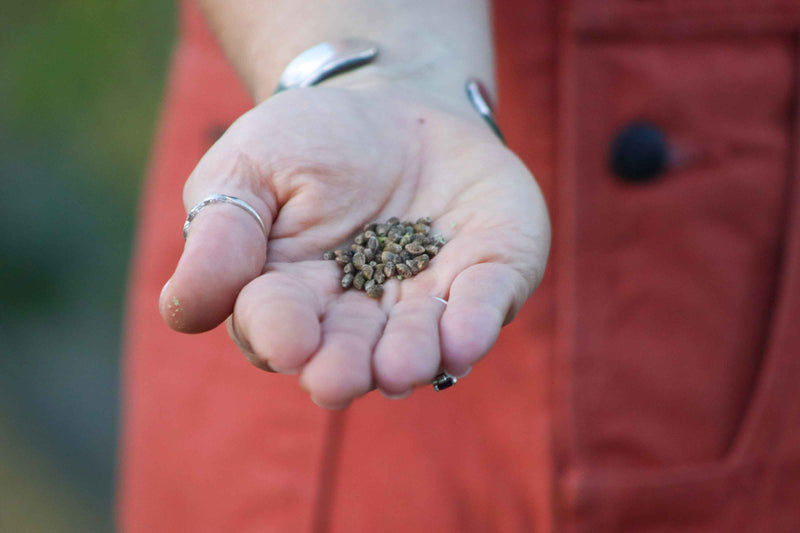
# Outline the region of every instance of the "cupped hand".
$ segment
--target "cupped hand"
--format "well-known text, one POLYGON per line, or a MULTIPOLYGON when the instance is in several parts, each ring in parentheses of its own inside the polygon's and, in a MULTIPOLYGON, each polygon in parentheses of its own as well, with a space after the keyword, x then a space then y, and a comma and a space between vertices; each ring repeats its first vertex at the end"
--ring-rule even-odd
POLYGON ((243 199, 258 211, 268 228, 268 241, 251 214, 231 204, 214 204, 203 209, 191 225, 184 252, 159 302, 163 318, 174 330, 191 333, 209 330, 227 319, 228 331, 242 352, 257 367, 284 373, 299 373, 300 383, 323 408, 341 408, 376 387, 389 396, 403 396, 419 385, 428 384, 442 368, 457 376, 466 373, 492 346, 504 324, 510 321, 541 280, 549 250, 550 228, 544 200, 531 174, 512 152, 504 147, 483 122, 408 97, 393 90, 318 87, 280 93, 242 116, 204 156, 186 183, 183 201, 187 210, 211 194, 220 193, 243 199), (332 261, 322 260, 323 252, 346 244, 366 223, 385 220, 393 216, 408 220, 430 215, 433 231, 448 240, 426 269, 407 281, 388 280, 382 300, 369 299, 363 292, 341 289, 341 269, 332 261))

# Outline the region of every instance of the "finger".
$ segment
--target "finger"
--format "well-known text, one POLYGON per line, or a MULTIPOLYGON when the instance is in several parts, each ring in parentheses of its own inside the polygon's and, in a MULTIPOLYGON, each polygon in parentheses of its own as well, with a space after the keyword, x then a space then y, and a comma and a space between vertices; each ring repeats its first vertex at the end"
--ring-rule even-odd
POLYGON ((448 302, 441 319, 440 326, 442 357, 442 366, 450 373, 457 376, 467 373, 471 367, 487 353, 496 340, 503 325, 512 319, 528 296, 528 285, 524 278, 513 268, 500 264, 484 263, 470 267, 457 276, 451 285, 448 302))
POLYGON ((253 363, 258 365, 258 367, 267 372, 276 373, 276 371, 265 362, 261 364, 249 343, 241 337, 236 329, 233 319, 233 315, 230 315, 226 320, 226 329, 230 337, 237 346, 237 347, 246 358, 253 363))
POLYGON ((259 277, 243 288, 236 302, 232 322, 238 343, 245 347, 244 354, 255 366, 284 373, 296 373, 318 348, 321 337, 320 319, 324 302, 329 298, 328 294, 336 288, 330 286, 336 281, 335 268, 327 262, 321 261, 287 265, 281 270, 273 270, 259 277))
POLYGON ((362 293, 349 291, 336 298, 326 311, 322 325, 323 339, 318 351, 302 370, 299 384, 309 392, 312 400, 321 407, 331 409, 340 409, 348 406, 352 399, 363 395, 373 389, 371 361, 373 351, 386 321, 386 316, 381 310, 377 301, 369 299, 362 293))
POLYGON ((179 331, 193 333, 212 329, 222 322, 232 311, 236 297, 242 287, 261 273, 266 259, 266 240, 260 227, 254 218, 244 210, 236 206, 227 204, 211 204, 203 209, 191 224, 184 250, 175 271, 162 292, 159 304, 162 316, 169 326, 179 331))
POLYGON ((415 386, 430 383, 438 371, 440 364, 439 320, 444 308, 442 303, 428 296, 421 296, 402 300, 392 307, 384 332, 375 350, 374 365, 374 372, 378 387, 384 393, 391 396, 403 396, 415 386))
MULTIPOLYGON (((164 319, 171 328, 190 333, 205 331, 218 325, 231 313, 238 293, 249 282, 262 273, 266 258, 266 241, 264 232, 255 217, 242 207, 227 203, 213 203, 202 208, 191 223, 183 252, 175 271, 162 293, 160 300, 160 309, 164 319)), ((235 197, 245 202, 259 215, 268 234, 277 209, 277 203, 268 185, 270 177, 251 159, 242 155, 235 138, 229 131, 206 153, 184 186, 184 205, 187 212, 211 195, 221 194, 235 197), (260 184, 257 191, 249 184, 260 184)))

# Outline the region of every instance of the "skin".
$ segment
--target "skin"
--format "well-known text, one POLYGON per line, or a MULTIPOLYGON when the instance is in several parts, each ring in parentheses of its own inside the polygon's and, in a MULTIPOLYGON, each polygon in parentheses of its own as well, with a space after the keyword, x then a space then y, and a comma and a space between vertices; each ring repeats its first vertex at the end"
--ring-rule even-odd
POLYGON ((355 71, 314 88, 287 91, 266 100, 238 119, 201 160, 185 185, 183 201, 187 211, 211 193, 223 193, 244 199, 258 211, 269 229, 268 243, 251 215, 234 206, 220 204, 207 208, 194 220, 180 262, 160 298, 162 316, 170 327, 189 334, 210 330, 226 320, 230 335, 246 358, 261 369, 299 375, 299 383, 319 406, 338 410, 376 387, 389 397, 404 397, 415 387, 428 385, 441 368, 462 376, 488 352, 503 325, 511 320, 542 279, 550 244, 550 226, 542 195, 530 172, 494 135, 462 98, 443 98, 440 88, 463 73, 446 71, 428 85, 419 75, 398 74, 389 64, 355 71), (387 282, 382 300, 368 299, 363 292, 341 290, 341 270, 334 262, 321 260, 322 252, 346 244, 365 223, 392 217, 413 219, 431 215, 434 230, 449 240, 427 269, 411 280, 387 282), (169 304, 180 301, 180 313, 169 304))

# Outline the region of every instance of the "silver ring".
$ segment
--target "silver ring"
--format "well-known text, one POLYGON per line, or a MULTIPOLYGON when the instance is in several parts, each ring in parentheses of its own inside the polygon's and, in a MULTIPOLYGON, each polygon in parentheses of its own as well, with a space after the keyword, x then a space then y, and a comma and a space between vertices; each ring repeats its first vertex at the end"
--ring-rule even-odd
POLYGON ((432 384, 435 391, 440 391, 449 388, 453 386, 457 383, 457 378, 453 376, 446 372, 442 372, 433 380, 432 384))
POLYGON ((210 205, 220 203, 227 203, 238 207, 244 210, 252 216, 258 223, 264 235, 265 239, 268 239, 268 232, 262 219, 256 210, 243 200, 235 197, 223 194, 212 194, 204 199, 193 207, 189 212, 185 223, 183 227, 183 236, 185 241, 187 239, 190 226, 195 217, 199 214, 202 209, 210 205))

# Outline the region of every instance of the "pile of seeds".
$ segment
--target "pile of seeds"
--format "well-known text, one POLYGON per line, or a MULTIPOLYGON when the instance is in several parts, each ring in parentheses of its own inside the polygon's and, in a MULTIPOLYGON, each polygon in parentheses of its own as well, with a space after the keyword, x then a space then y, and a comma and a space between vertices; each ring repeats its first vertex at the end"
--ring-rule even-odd
POLYGON ((441 235, 431 235, 430 217, 419 218, 416 222, 401 221, 395 216, 382 223, 374 222, 365 225, 362 232, 355 236, 349 248, 342 248, 324 253, 324 259, 333 260, 342 268, 343 274, 341 284, 344 289, 364 290, 369 297, 378 299, 384 294, 383 284, 390 278, 401 280, 413 277, 428 266, 430 261, 439 251, 445 240, 441 235))

